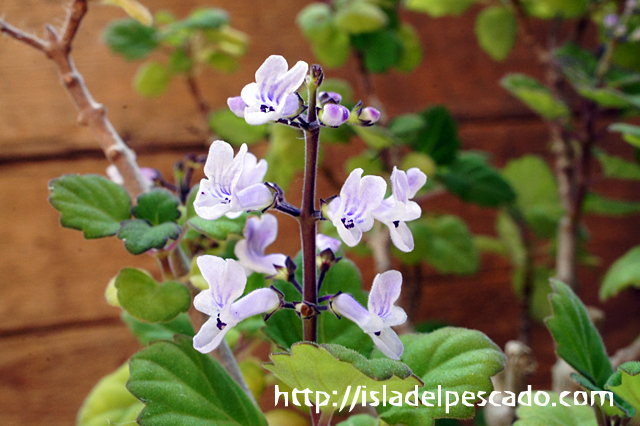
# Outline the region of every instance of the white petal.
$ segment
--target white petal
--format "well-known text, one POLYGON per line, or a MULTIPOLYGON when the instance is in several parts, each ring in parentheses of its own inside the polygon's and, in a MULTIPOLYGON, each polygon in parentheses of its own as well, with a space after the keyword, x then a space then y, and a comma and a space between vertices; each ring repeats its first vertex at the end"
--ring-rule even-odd
POLYGON ((236 186, 237 191, 257 183, 262 183, 268 168, 267 162, 263 159, 258 162, 256 156, 248 152, 245 156, 243 168, 241 176, 236 186))
POLYGON ((250 217, 247 221, 244 231, 244 235, 246 239, 239 241, 234 248, 234 252, 242 266, 248 270, 273 275, 277 273, 274 265, 284 266, 286 258, 283 254, 277 254, 265 255, 265 248, 274 242, 277 236, 278 228, 277 220, 274 215, 266 214, 262 218, 254 217, 250 217))
POLYGON ((258 83, 248 83, 241 91, 241 99, 247 106, 244 111, 245 115, 248 109, 253 109, 253 111, 260 111, 260 106, 262 105, 262 101, 260 98, 260 89, 258 83))
POLYGON ((286 73, 288 69, 288 64, 285 58, 279 55, 270 55, 258 69, 255 74, 256 81, 261 87, 267 86, 271 86, 278 78, 286 73))
POLYGON ((217 140, 211 144, 204 168, 204 172, 207 177, 212 178, 218 183, 221 175, 229 164, 233 161, 234 153, 232 146, 225 141, 217 140))
POLYGON ((380 332, 379 337, 372 333, 370 335, 375 345, 383 354, 392 359, 399 360, 404 350, 403 345, 396 333, 390 327, 385 327, 380 332))
POLYGON ((336 220, 332 221, 337 230, 339 235, 342 239, 349 247, 353 247, 357 245, 360 241, 362 237, 362 232, 361 228, 357 226, 347 229, 339 217, 336 217, 336 220))
POLYGON ((316 247, 319 252, 322 252, 327 249, 330 249, 334 254, 337 253, 342 243, 338 240, 320 233, 316 234, 316 247))
POLYGON ((376 275, 368 299, 368 308, 370 312, 384 319, 389 313, 395 302, 400 296, 402 281, 402 275, 399 271, 392 270, 376 275))
POLYGON ((395 165, 391 177, 392 189, 393 197, 400 203, 405 204, 409 198, 408 194, 409 188, 409 184, 408 180, 407 175, 404 171, 397 169, 395 165))
POLYGON ((282 117, 282 111, 277 111, 263 112, 256 108, 247 108, 245 111, 245 120, 248 124, 253 125, 260 125, 268 123, 272 121, 276 121, 282 117))
POLYGON ((426 174, 422 172, 419 168, 412 168, 406 171, 407 175, 409 188, 408 195, 410 199, 414 197, 420 188, 426 183, 427 179, 426 174))
POLYGON ((366 176, 362 178, 360 185, 361 198, 366 202, 368 210, 372 210, 378 207, 381 203, 384 197, 386 191, 387 185, 384 179, 378 176, 366 176))
POLYGON ((387 326, 396 326, 405 323, 407 319, 407 315, 403 308, 396 306, 392 306, 391 310, 387 316, 383 319, 383 323, 387 326))
POLYGON ((360 182, 362 178, 363 170, 362 168, 355 168, 350 174, 343 185, 341 189, 340 195, 340 199, 343 200, 345 205, 350 204, 350 200, 355 197, 356 197, 359 192, 360 182))
POLYGON ((277 79, 273 85, 267 89, 268 97, 273 100, 279 105, 283 105, 281 112, 284 111, 284 105, 286 102, 286 97, 297 90, 304 82, 308 69, 308 64, 303 61, 299 61, 288 71, 283 75, 277 79))
POLYGON ((218 347, 227 332, 232 327, 227 326, 220 330, 217 326, 217 316, 211 318, 204 323, 193 339, 193 344, 195 349, 202 353, 209 353, 218 347))
POLYGON ((404 221, 400 221, 393 223, 387 223, 390 230, 390 236, 393 243, 398 249, 404 252, 411 252, 414 248, 414 241, 412 233, 404 221))
POLYGON ((371 318, 371 313, 361 305, 349 294, 340 294, 332 300, 331 304, 332 308, 338 315, 343 316, 355 323, 362 328, 367 326, 371 318))
POLYGON ((284 103, 285 105, 281 115, 284 117, 288 117, 293 115, 297 113, 300 107, 300 102, 299 97, 294 93, 290 93, 285 99, 284 103))
POLYGON ((243 118, 245 109, 247 105, 244 101, 240 95, 236 97, 231 97, 227 99, 227 103, 231 111, 237 116, 243 118))
POLYGON ((223 259, 216 256, 204 255, 197 258, 197 263, 204 278, 208 282, 213 300, 220 308, 220 310, 229 305, 243 294, 246 283, 246 276, 243 267, 236 261, 232 259, 223 259))
POLYGON ((272 311, 280 305, 280 299, 278 293, 268 288, 263 288, 255 290, 231 305, 230 314, 236 323, 255 315, 272 311))
POLYGON ((260 210, 270 205, 273 201, 273 195, 267 186, 261 183, 249 186, 249 187, 239 191, 234 194, 233 205, 233 211, 249 211, 260 210))
POLYGON ((220 218, 230 210, 231 206, 229 203, 223 203, 222 199, 214 195, 216 192, 216 188, 212 182, 206 178, 201 180, 199 191, 194 202, 194 207, 196 214, 204 219, 213 220, 220 218))
POLYGON ((193 302, 195 309, 210 316, 216 315, 221 311, 221 307, 216 304, 214 300, 210 288, 202 291, 196 295, 193 302))

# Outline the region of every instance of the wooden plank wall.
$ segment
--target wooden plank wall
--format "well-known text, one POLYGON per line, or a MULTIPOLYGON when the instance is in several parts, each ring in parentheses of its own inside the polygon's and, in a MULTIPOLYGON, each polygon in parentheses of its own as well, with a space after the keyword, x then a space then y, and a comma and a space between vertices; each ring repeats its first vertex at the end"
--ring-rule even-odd
MULTIPOLYGON (((38 53, 4 37, 0 41, 0 219, 0 283, 0 423, 7 426, 70 425, 84 397, 100 377, 114 370, 139 348, 120 322, 117 310, 107 305, 102 294, 107 283, 123 266, 154 268, 152 258, 127 254, 116 239, 85 242, 79 233, 59 227, 57 214, 47 202, 47 181, 64 173, 103 173, 107 163, 98 151, 89 130, 76 125, 76 113, 59 84, 53 66, 38 53)), ((515 71, 542 74, 521 44, 504 64, 496 64, 478 49, 473 33, 475 10, 458 19, 433 19, 419 15, 404 15, 419 31, 426 57, 418 70, 408 75, 395 73, 374 78, 378 94, 391 116, 439 103, 446 104, 459 120, 464 148, 491 151, 498 166, 527 152, 549 156, 547 128, 496 84, 503 73, 515 71)), ((192 130, 202 125, 184 84, 175 80, 166 95, 156 99, 142 99, 130 87, 137 64, 124 62, 110 53, 100 42, 101 28, 122 14, 113 8, 93 7, 78 36, 73 55, 96 99, 105 104, 116 127, 139 154, 139 163, 170 172, 172 162, 188 152, 205 152, 206 144, 192 130)), ((477 275, 469 277, 442 276, 425 269, 425 289, 418 320, 443 319, 460 326, 479 328, 501 345, 516 336, 519 307, 510 290, 509 265, 502 259, 486 256, 477 275)), ((214 4, 231 12, 233 25, 251 36, 251 48, 238 74, 221 75, 206 71, 199 75, 205 97, 216 107, 223 107, 227 97, 237 95, 244 84, 253 80, 254 71, 269 54, 282 54, 292 63, 298 60, 314 61, 293 22, 304 2, 232 0, 220 0, 214 4)), ((637 309, 640 295, 631 291, 600 306, 597 300, 597 285, 610 262, 640 241, 640 230, 636 218, 612 219, 594 217, 587 220, 592 236, 590 248, 604 260, 600 267, 580 270, 583 299, 606 309, 605 339, 611 351, 623 346, 640 331, 637 309)), ((0 0, 0 12, 8 21, 41 35, 44 22, 61 23, 64 0, 0 0)), ((456 213, 467 219, 473 232, 494 234, 495 211, 462 204, 452 197, 442 196, 423 206, 426 211, 456 213)), ((538 386, 548 385, 548 370, 554 359, 550 338, 542 325, 533 329, 533 342, 542 371, 535 381, 538 386)), ((154 12, 165 9, 181 17, 198 6, 212 6, 203 0, 149 0, 145 2, 154 12)), ((613 196, 637 198, 637 185, 619 182, 613 185, 595 179, 596 189, 613 196)), ((295 253, 296 225, 285 218, 280 221, 281 237, 275 249, 295 253)), ((333 167, 342 179, 346 175, 340 161, 363 147, 356 140, 352 146, 329 146, 325 158, 340 159, 333 167)), ((357 81, 353 59, 344 68, 326 74, 357 81)), ((612 151, 629 153, 623 143, 612 136, 607 142, 612 151)), ((370 259, 360 259, 368 284, 373 277, 370 259)), ((322 180, 319 196, 330 196, 337 190, 322 180)), ((298 198, 294 190, 289 197, 294 203, 298 198)))

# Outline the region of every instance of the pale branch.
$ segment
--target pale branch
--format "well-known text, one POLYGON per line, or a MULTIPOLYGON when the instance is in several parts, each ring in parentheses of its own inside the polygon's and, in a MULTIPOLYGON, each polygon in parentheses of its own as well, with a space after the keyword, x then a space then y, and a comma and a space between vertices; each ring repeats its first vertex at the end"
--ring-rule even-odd
POLYGON ((640 360, 640 336, 638 336, 630 345, 624 348, 620 349, 610 358, 613 368, 615 369, 622 364, 626 362, 635 361, 640 360))
MULTIPOLYGON (((44 26, 49 40, 45 41, 19 30, 0 19, 0 31, 42 52, 56 64, 61 82, 78 110, 78 122, 91 128, 98 143, 109 161, 117 167, 124 180, 124 187, 134 200, 142 193, 150 189, 149 184, 142 178, 135 154, 123 141, 107 117, 105 107, 94 100, 70 55, 73 41, 87 11, 87 0, 74 0, 70 7, 63 27, 62 36, 50 25, 44 26)), ((251 400, 255 401, 228 345, 224 341, 212 354, 239 385, 251 400)), ((190 263, 179 246, 172 254, 167 265, 176 277, 183 277, 190 271, 190 263)))

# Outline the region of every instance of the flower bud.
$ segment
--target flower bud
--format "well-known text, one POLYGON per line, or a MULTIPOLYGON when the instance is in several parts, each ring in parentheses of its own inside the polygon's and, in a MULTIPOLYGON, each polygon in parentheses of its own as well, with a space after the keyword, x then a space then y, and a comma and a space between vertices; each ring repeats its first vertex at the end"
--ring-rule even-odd
POLYGON ((320 119, 325 125, 333 127, 337 127, 341 125, 346 122, 349 118, 350 114, 349 110, 345 107, 341 105, 336 104, 328 103, 322 109, 319 114, 320 119))
POLYGON ((365 108, 364 108, 359 116, 359 119, 366 122, 371 122, 369 123, 373 124, 379 120, 380 116, 380 112, 376 109, 372 107, 367 107, 365 108))
POLYGON ((306 302, 299 302, 295 304, 295 311, 298 316, 302 319, 310 319, 316 316, 320 313, 316 307, 306 302))
POLYGON ((368 127, 373 125, 379 120, 380 116, 380 112, 376 109, 372 107, 368 107, 362 108, 362 102, 359 102, 353 109, 349 121, 350 124, 368 127))
POLYGON ((606 28, 610 28, 610 29, 614 27, 618 24, 619 20, 618 16, 615 14, 609 14, 605 16, 603 20, 603 24, 606 28))
POLYGON ((342 97, 339 93, 333 92, 319 92, 318 102, 320 106, 323 106, 328 103, 336 104, 340 104, 342 99, 342 97))

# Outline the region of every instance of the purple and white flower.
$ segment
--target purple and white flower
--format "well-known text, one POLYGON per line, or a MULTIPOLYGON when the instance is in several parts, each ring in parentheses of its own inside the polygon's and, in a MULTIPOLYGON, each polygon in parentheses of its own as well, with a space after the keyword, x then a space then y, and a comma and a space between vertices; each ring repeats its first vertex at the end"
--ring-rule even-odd
POLYGON ((204 169, 206 178, 201 180, 199 191, 194 202, 195 211, 201 217, 208 220, 215 220, 224 215, 231 218, 237 217, 246 211, 262 209, 267 206, 274 200, 270 190, 264 185, 263 180, 268 166, 265 160, 258 161, 254 155, 247 152, 247 147, 244 143, 235 157, 231 145, 223 141, 216 141, 211 145, 204 169))
POLYGON ((405 172, 394 167, 391 177, 392 195, 388 198, 384 200, 381 204, 372 214, 374 218, 382 222, 389 227, 392 241, 397 248, 404 252, 409 252, 413 250, 414 246, 414 240, 411 232, 405 222, 415 220, 419 218, 421 214, 421 207, 415 202, 410 200, 426 182, 427 177, 419 168, 412 168, 405 172))
POLYGON ((348 120, 350 115, 350 111, 345 107, 339 104, 327 103, 322 109, 319 114, 320 119, 325 125, 333 127, 338 127, 344 123, 348 120))
POLYGON ((237 243, 234 250, 239 262, 245 269, 248 275, 253 272, 257 272, 272 275, 278 274, 275 266, 285 266, 286 256, 283 254, 273 254, 265 255, 265 251, 266 247, 273 243, 277 237, 278 227, 278 223, 276 217, 270 214, 264 214, 261 218, 253 216, 248 219, 245 226, 243 234, 245 238, 237 243))
POLYGON ((353 170, 345 182, 338 197, 329 204, 327 210, 327 215, 337 229, 342 240, 350 247, 357 245, 361 239, 362 233, 370 230, 375 222, 371 212, 379 207, 384 197, 386 189, 386 182, 380 176, 366 176, 362 177, 363 169, 358 168, 353 170))
POLYGON ((336 239, 320 233, 316 234, 316 247, 317 251, 321 253, 329 248, 335 255, 339 249, 341 245, 340 241, 336 239))
POLYGON ((275 291, 269 288, 257 289, 241 298, 245 288, 247 280, 244 269, 239 263, 232 259, 224 259, 215 256, 205 255, 197 258, 197 263, 204 278, 209 285, 208 289, 201 292, 194 298, 194 305, 197 310, 210 316, 195 336, 193 340, 194 349, 206 354, 217 348, 228 331, 243 320, 255 315, 276 310, 280 305, 280 295, 275 291))
POLYGON ((296 92, 303 83, 308 71, 308 64, 302 61, 297 62, 289 71, 287 60, 283 57, 276 54, 268 57, 255 74, 256 82, 246 85, 241 92, 241 96, 229 98, 227 102, 229 107, 234 114, 245 119, 249 125, 259 125, 285 117, 292 116, 299 112, 300 104, 300 99, 296 92))
POLYGON ((331 307, 336 314, 345 317, 354 322, 366 333, 370 335, 378 349, 385 355, 393 359, 400 359, 403 352, 403 345, 396 333, 391 327, 404 323, 407 318, 405 311, 394 304, 401 294, 402 276, 400 272, 391 270, 375 276, 368 300, 368 309, 366 309, 349 294, 340 294, 332 300, 331 307))

